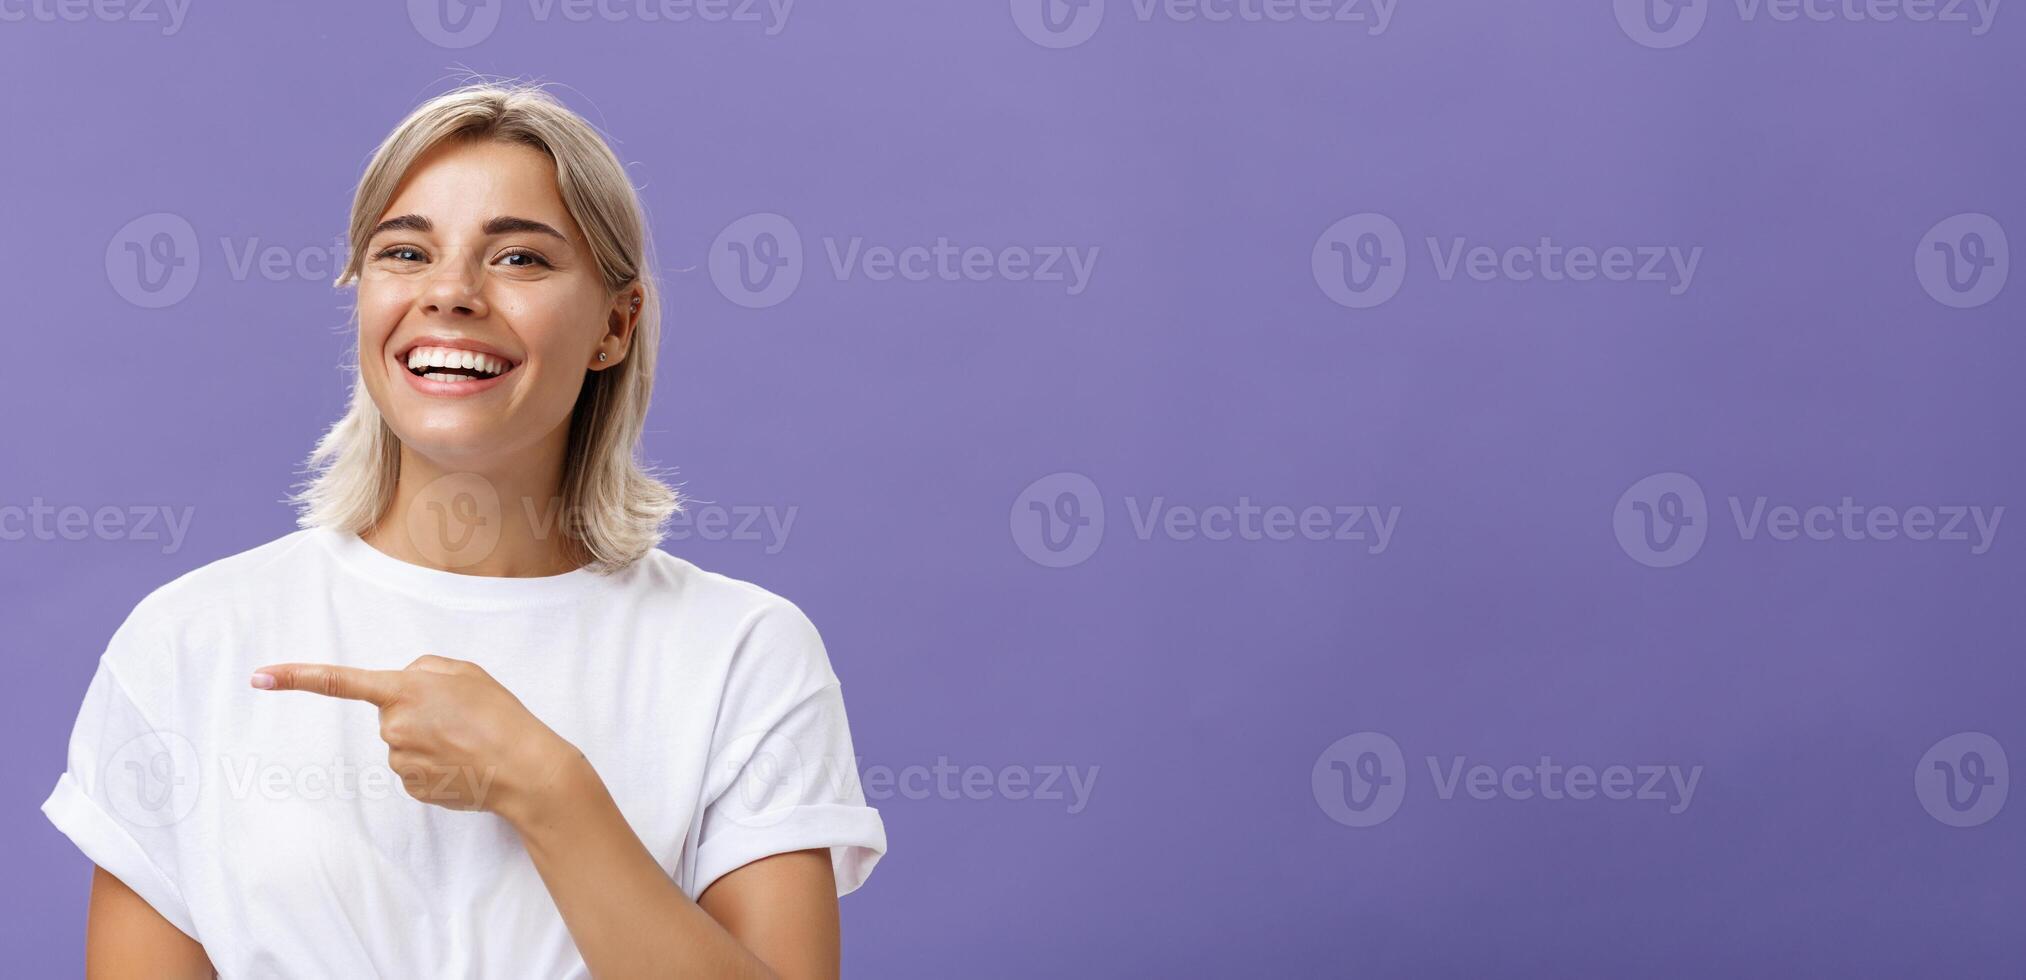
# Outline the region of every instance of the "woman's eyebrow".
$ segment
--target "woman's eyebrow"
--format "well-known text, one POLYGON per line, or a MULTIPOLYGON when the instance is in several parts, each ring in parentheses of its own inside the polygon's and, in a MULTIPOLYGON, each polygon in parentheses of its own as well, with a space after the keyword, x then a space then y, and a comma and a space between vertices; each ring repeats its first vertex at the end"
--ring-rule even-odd
POLYGON ((369 235, 369 239, 387 231, 404 230, 419 233, 429 233, 433 228, 432 222, 426 217, 411 213, 388 219, 378 224, 369 235))
POLYGON ((511 216, 502 216, 489 219, 482 228, 483 232, 489 236, 513 233, 528 233, 547 234, 567 243, 567 237, 551 226, 536 220, 511 216))
MULTIPOLYGON (((530 233, 545 234, 567 242, 566 236, 548 224, 532 219, 510 216, 502 216, 489 219, 481 230, 487 237, 513 233, 530 233)), ((402 230, 425 234, 433 231, 433 223, 426 217, 416 214, 404 214, 386 220, 377 225, 368 237, 372 237, 388 231, 402 230)))

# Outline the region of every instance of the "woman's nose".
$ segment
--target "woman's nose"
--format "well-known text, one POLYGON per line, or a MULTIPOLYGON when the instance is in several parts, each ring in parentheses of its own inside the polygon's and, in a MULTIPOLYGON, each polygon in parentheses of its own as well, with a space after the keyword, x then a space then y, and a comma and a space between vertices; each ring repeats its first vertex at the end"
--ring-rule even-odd
POLYGON ((427 313, 478 317, 486 314, 487 310, 483 296, 483 275, 471 262, 447 260, 440 263, 424 290, 422 297, 423 310, 427 313))

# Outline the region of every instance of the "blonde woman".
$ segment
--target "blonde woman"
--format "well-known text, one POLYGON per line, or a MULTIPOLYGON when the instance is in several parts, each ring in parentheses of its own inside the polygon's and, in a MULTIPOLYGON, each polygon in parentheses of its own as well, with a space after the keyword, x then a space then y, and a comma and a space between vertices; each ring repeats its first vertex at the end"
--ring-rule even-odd
POLYGON ((400 123, 370 161, 353 202, 345 283, 357 285, 357 375, 349 411, 316 447, 299 532, 192 572, 145 598, 111 640, 85 695, 64 772, 43 810, 97 864, 88 919, 89 977, 819 977, 839 972, 838 897, 860 886, 886 848, 882 819, 862 799, 839 682, 816 630, 796 606, 757 587, 704 571, 655 547, 677 497, 635 462, 654 373, 658 309, 642 209, 621 165, 594 129, 541 90, 481 83, 429 101, 400 123))

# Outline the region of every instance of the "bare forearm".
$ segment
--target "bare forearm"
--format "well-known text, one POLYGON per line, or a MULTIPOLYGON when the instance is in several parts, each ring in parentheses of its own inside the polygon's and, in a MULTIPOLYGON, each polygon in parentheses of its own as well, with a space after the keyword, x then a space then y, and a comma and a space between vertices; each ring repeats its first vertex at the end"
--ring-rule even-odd
POLYGON ((603 980, 642 977, 772 978, 774 973, 678 887, 634 833, 589 761, 572 748, 549 789, 523 809, 502 813, 516 828, 592 975, 603 980))

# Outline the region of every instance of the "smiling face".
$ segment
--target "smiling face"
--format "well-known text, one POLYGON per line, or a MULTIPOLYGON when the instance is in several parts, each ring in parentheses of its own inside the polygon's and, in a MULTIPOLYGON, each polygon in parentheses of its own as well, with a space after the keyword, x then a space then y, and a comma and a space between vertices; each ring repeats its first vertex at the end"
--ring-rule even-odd
POLYGON ((446 142, 415 161, 367 242, 357 293, 361 379, 382 416, 405 447, 445 466, 474 469, 537 449, 561 452, 573 408, 589 371, 610 369, 625 357, 634 292, 610 293, 583 234, 560 198, 555 164, 544 152, 524 144, 487 140, 446 142))

